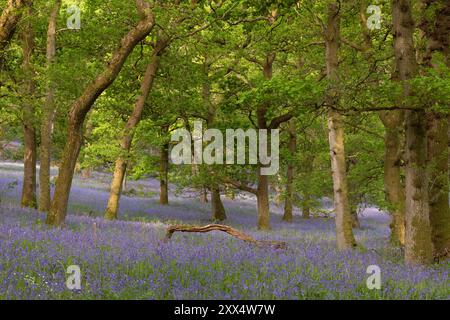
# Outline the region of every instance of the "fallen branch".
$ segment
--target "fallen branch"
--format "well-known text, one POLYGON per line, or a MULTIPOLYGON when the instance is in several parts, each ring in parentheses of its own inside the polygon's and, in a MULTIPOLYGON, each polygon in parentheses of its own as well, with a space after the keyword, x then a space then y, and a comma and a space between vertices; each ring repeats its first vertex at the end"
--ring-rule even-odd
POLYGON ((196 232, 203 233, 213 231, 222 231, 229 234, 234 237, 257 246, 267 246, 272 247, 278 249, 286 249, 287 247, 286 243, 281 241, 277 241, 257 240, 252 237, 251 236, 231 227, 225 225, 215 224, 210 224, 205 226, 195 226, 179 225, 175 225, 169 226, 166 233, 165 240, 168 241, 172 236, 174 232, 196 232))

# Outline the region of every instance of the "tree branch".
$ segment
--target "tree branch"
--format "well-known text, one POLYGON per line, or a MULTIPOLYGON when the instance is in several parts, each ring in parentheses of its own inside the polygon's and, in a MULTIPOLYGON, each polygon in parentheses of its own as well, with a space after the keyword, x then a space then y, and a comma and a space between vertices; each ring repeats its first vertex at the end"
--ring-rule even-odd
POLYGON ((276 249, 286 249, 287 247, 286 242, 279 241, 257 240, 249 235, 242 232, 229 226, 217 224, 210 224, 205 226, 195 226, 177 225, 173 225, 169 226, 166 233, 165 240, 166 241, 170 240, 174 232, 191 232, 204 233, 212 231, 221 231, 226 233, 234 237, 257 246, 264 247, 272 247, 276 249))
POLYGON ((226 178, 225 180, 224 178, 224 183, 227 183, 235 187, 236 188, 256 195, 258 191, 257 190, 257 189, 251 187, 238 181, 231 179, 226 178))
POLYGON ((269 125, 269 129, 274 129, 278 128, 281 124, 288 121, 292 118, 294 117, 294 113, 291 111, 287 113, 279 116, 272 119, 269 125))

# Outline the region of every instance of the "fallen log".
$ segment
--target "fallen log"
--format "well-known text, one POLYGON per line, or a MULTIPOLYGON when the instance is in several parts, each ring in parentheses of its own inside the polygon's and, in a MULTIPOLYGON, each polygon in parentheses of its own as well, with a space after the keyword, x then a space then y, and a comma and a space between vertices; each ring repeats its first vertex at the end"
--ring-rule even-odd
POLYGON ((286 249, 287 247, 286 242, 278 241, 261 240, 257 240, 252 237, 251 236, 231 227, 226 225, 216 224, 211 224, 204 226, 173 225, 169 226, 166 233, 165 240, 166 241, 170 240, 174 232, 194 232, 203 233, 213 231, 221 231, 229 234, 234 237, 244 241, 261 247, 265 246, 272 247, 278 249, 286 249))

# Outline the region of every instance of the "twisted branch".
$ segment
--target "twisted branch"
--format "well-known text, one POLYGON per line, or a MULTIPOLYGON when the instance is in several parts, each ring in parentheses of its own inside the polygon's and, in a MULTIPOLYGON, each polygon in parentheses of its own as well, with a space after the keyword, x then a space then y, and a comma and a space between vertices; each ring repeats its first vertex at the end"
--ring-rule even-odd
POLYGON ((286 243, 281 241, 277 241, 257 240, 252 237, 251 236, 231 227, 225 225, 215 224, 211 224, 204 226, 197 226, 177 225, 173 225, 168 227, 165 238, 166 241, 170 240, 174 232, 196 232, 203 233, 213 231, 221 231, 229 234, 234 237, 257 246, 261 247, 268 246, 277 249, 286 249, 287 247, 286 243))

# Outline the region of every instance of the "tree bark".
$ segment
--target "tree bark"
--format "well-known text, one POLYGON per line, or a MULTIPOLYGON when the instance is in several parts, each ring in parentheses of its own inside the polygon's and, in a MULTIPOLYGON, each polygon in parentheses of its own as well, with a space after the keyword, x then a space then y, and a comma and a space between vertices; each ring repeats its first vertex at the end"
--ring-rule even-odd
POLYGON ((261 175, 261 168, 258 168, 258 175, 257 196, 258 222, 258 230, 270 230, 270 219, 269 196, 269 190, 268 175, 261 175))
MULTIPOLYGON (((304 187, 301 194, 302 196, 302 203, 301 201, 302 209, 302 218, 307 219, 311 218, 311 202, 312 198, 311 193, 308 186, 312 183, 312 176, 314 167, 315 155, 313 152, 309 152, 304 155, 301 165, 302 171, 301 179, 304 180, 304 187)), ((304 149, 307 150, 312 147, 311 141, 307 141, 303 146, 304 149)))
MULTIPOLYGON (((260 163, 257 172, 258 179, 256 193, 257 200, 258 220, 257 224, 259 230, 271 230, 270 221, 269 190, 269 177, 261 173, 262 167, 260 163)), ((267 113, 271 104, 267 100, 257 107, 256 113, 258 129, 268 130, 272 129, 276 129, 284 122, 288 121, 293 117, 292 113, 285 114, 274 118, 273 117, 269 125, 267 119, 267 113)), ((266 80, 272 79, 273 73, 273 65, 276 55, 275 53, 268 53, 266 56, 262 66, 263 75, 266 80)), ((276 12, 274 10, 268 19, 273 22, 276 16, 276 12)))
POLYGON ((0 127, 0 159, 4 158, 3 157, 3 154, 4 150, 2 138, 3 132, 3 128, 0 127))
MULTIPOLYGON (((283 220, 291 223, 293 216, 293 186, 295 171, 294 160, 290 158, 287 167, 286 193, 284 211, 283 220)), ((289 125, 288 132, 289 134, 288 149, 291 157, 295 157, 296 150, 297 146, 296 132, 296 128, 294 120, 290 120, 289 125)))
MULTIPOLYGON (((431 111, 427 113, 428 158, 430 177, 430 220, 435 259, 440 259, 450 256, 450 219, 449 196, 449 155, 450 140, 448 135, 450 131, 449 120, 448 116, 440 112, 435 111, 431 111)), ((423 0, 424 12, 420 26, 427 40, 423 63, 424 67, 429 68, 434 68, 433 60, 433 53, 437 51, 443 54, 444 61, 449 68, 450 66, 450 2, 442 0, 423 0)))
MULTIPOLYGON (((305 179, 307 186, 311 183, 314 166, 315 155, 312 153, 306 155, 304 159, 305 163, 301 167, 305 169, 305 174, 303 175, 303 179, 305 179)), ((302 192, 302 217, 305 219, 309 219, 311 216, 311 201, 312 199, 311 194, 308 188, 305 188, 302 192)))
POLYGON ((348 188, 346 172, 346 167, 344 143, 344 130, 342 116, 335 109, 339 104, 339 94, 338 57, 340 30, 340 17, 339 8, 336 3, 331 3, 328 8, 328 17, 327 26, 325 34, 327 75, 329 86, 326 102, 329 109, 328 118, 329 140, 332 172, 334 195, 334 206, 336 229, 337 248, 341 250, 353 248, 356 244, 353 233, 352 228, 350 208, 348 196, 348 188))
MULTIPOLYGON (((36 208, 36 141, 35 118, 35 109, 33 96, 35 91, 34 76, 34 71, 31 63, 31 59, 34 51, 34 36, 31 22, 28 21, 23 31, 22 37, 23 43, 23 63, 22 68, 25 79, 23 86, 24 98, 23 110, 22 115, 24 135, 24 171, 21 202, 22 207, 29 207, 36 208)), ((27 15, 32 16, 31 8, 28 9, 27 15)))
POLYGON ((356 205, 354 206, 355 207, 351 206, 351 222, 352 228, 356 228, 357 229, 361 228, 361 226, 358 215, 358 209, 356 205))
MULTIPOLYGON (((47 85, 46 94, 42 115, 41 130, 40 155, 39 186, 39 210, 42 212, 48 212, 50 208, 51 198, 50 178, 51 156, 52 134, 53 123, 55 112, 55 100, 54 102, 55 90, 54 86, 49 79, 49 84, 47 85)), ((54 6, 49 19, 47 33, 47 47, 46 52, 47 66, 47 70, 50 68, 54 61, 56 53, 56 35, 57 19, 61 4, 61 0, 55 0, 54 6)))
MULTIPOLYGON (((79 157, 78 165, 75 168, 79 168, 80 174, 82 179, 88 179, 91 177, 92 171, 93 168, 89 165, 85 164, 86 157, 86 153, 84 151, 79 157)), ((92 121, 92 112, 91 112, 86 116, 87 118, 88 119, 84 122, 86 123, 84 131, 84 137, 82 145, 82 148, 87 146, 86 145, 88 139, 89 140, 91 135, 94 128, 94 125, 92 121)), ((77 173, 77 169, 76 170, 77 173)))
MULTIPOLYGON (((256 195, 257 199, 257 204, 258 218, 257 225, 259 230, 270 230, 270 218, 269 195, 269 183, 268 176, 261 174, 261 167, 259 167, 257 174, 258 178, 257 187, 257 191, 256 195)), ((256 113, 257 115, 257 121, 258 129, 263 129, 267 130, 268 126, 266 116, 267 112, 269 108, 269 102, 264 102, 262 105, 258 106, 256 113)), ((273 71, 273 64, 275 60, 275 53, 268 53, 263 65, 263 75, 266 80, 272 79, 273 71)))
POLYGON ((212 214, 213 220, 217 221, 222 221, 226 219, 226 215, 224 206, 221 200, 220 191, 219 187, 217 185, 213 185, 211 189, 211 196, 212 214))
POLYGON ((449 123, 446 115, 436 112, 430 112, 428 115, 428 156, 431 186, 430 187, 430 219, 433 245, 434 249, 434 256, 438 258, 442 258, 450 255, 450 214, 449 203, 448 160, 449 155, 448 148, 448 137, 449 123))
MULTIPOLYGON (((270 217, 269 194, 269 178, 261 173, 262 165, 258 163, 257 180, 257 186, 256 190, 247 186, 240 185, 238 188, 253 193, 253 189, 257 198, 257 210, 258 218, 257 225, 259 230, 270 230, 270 217)), ((270 101, 265 101, 256 107, 256 115, 257 121, 256 125, 257 129, 262 130, 277 129, 280 125, 280 124, 290 120, 293 116, 292 112, 276 117, 275 117, 268 123, 267 115, 270 105, 270 101)), ((255 62, 262 67, 262 71, 263 75, 266 80, 271 80, 273 75, 273 66, 276 56, 276 52, 268 52, 262 62, 256 59, 251 59, 252 62, 255 62)), ((272 9, 267 16, 267 22, 272 26, 277 18, 277 9, 272 9)))
MULTIPOLYGON (((222 221, 226 220, 226 213, 225 208, 221 199, 220 188, 217 179, 216 171, 213 168, 210 172, 212 182, 211 182, 209 187, 211 196, 211 201, 212 219, 215 221, 222 221)), ((202 89, 202 94, 203 102, 207 109, 207 124, 208 128, 214 128, 216 117, 217 110, 216 109, 216 105, 212 102, 211 97, 211 88, 209 80, 209 71, 211 64, 205 56, 204 71, 205 81, 203 82, 202 89)))
MULTIPOLYGON (((409 264, 426 264, 431 262, 432 256, 431 227, 430 229, 429 210, 428 178, 426 169, 427 163, 427 147, 425 110, 421 109, 405 111, 406 123, 406 203, 405 257, 405 262, 409 264)), ((405 81, 410 79, 416 75, 418 70, 414 47, 413 36, 415 26, 411 11, 411 4, 409 0, 393 0, 393 11, 394 49, 396 65, 400 80, 404 82, 404 94, 405 98, 412 94, 409 86, 405 81)))
POLYGON ((386 131, 385 136, 384 178, 384 182, 386 199, 390 207, 390 211, 392 216, 392 220, 390 225, 391 231, 391 242, 394 244, 404 245, 405 241, 405 190, 401 180, 402 140, 402 129, 404 122, 404 112, 401 110, 394 110, 380 113, 380 118, 384 125, 386 131))
POLYGON ((46 223, 51 225, 60 226, 64 225, 69 195, 75 167, 82 141, 82 131, 84 119, 98 97, 105 90, 111 85, 119 73, 126 59, 138 43, 144 39, 151 31, 154 25, 154 16, 150 11, 149 6, 144 0, 136 0, 136 5, 140 14, 140 22, 122 39, 119 47, 114 53, 104 71, 91 83, 87 87, 82 94, 71 106, 68 118, 67 139, 56 184, 55 194, 52 202, 50 211, 47 215, 46 223))
POLYGON ((0 50, 3 50, 9 43, 14 34, 17 25, 20 20, 22 15, 25 8, 32 5, 33 1, 29 0, 8 0, 6 6, 3 11, 0 17, 0 50))
MULTIPOLYGON (((87 166, 85 162, 86 160, 86 153, 84 152, 79 152, 81 153, 78 157, 78 163, 75 167, 75 172, 79 171, 82 179, 86 180, 87 179, 91 178, 92 172, 92 167, 88 165, 87 166)), ((83 140, 83 142, 81 146, 81 149, 85 148, 90 136, 91 136, 92 132, 94 129, 94 125, 92 121, 92 112, 89 112, 87 116, 86 115, 87 120, 85 120, 86 125, 84 129, 83 140)))
POLYGON ((164 205, 168 205, 169 204, 168 197, 168 179, 169 157, 169 144, 165 142, 161 148, 160 155, 160 170, 159 174, 160 186, 160 204, 164 205))
POLYGON ((119 203, 124 178, 128 160, 127 158, 130 151, 135 129, 140 121, 146 100, 152 88, 159 64, 162 53, 168 44, 168 40, 161 36, 159 36, 153 51, 151 60, 147 67, 142 83, 141 82, 140 94, 137 99, 132 113, 126 124, 123 137, 120 144, 121 154, 116 161, 113 177, 110 189, 110 195, 105 215, 106 219, 112 220, 117 218, 119 203))
MULTIPOLYGON (((200 192, 200 202, 204 204, 207 203, 208 203, 208 189, 207 191, 206 187, 201 187, 200 192)), ((198 169, 197 165, 195 165, 195 168, 198 169)))
POLYGON ((311 208, 310 203, 311 197, 308 191, 303 193, 302 212, 302 218, 307 219, 309 219, 311 216, 311 208))
POLYGON ((258 246, 267 246, 272 247, 278 249, 286 249, 288 245, 284 242, 279 241, 257 240, 249 235, 242 232, 229 226, 217 224, 212 224, 204 226, 196 226, 176 225, 168 226, 165 238, 166 241, 170 240, 174 232, 191 232, 204 233, 214 231, 221 231, 241 240, 258 246))

